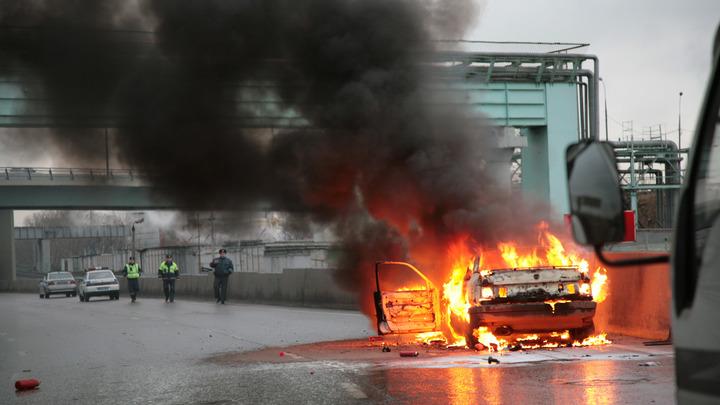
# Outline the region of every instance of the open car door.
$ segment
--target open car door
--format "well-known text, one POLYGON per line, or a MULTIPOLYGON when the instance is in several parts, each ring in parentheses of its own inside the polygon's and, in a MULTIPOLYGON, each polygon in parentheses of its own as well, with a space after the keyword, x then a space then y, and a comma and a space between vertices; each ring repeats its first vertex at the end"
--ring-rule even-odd
POLYGON ((409 333, 418 333, 436 331, 440 331, 439 296, 439 291, 435 286, 422 272, 412 265, 404 262, 385 261, 376 263, 375 269, 376 283, 376 289, 374 296, 376 311, 378 335, 409 333), (424 286, 387 290, 381 290, 380 270, 389 266, 394 266, 396 271, 412 271, 421 279, 424 286))

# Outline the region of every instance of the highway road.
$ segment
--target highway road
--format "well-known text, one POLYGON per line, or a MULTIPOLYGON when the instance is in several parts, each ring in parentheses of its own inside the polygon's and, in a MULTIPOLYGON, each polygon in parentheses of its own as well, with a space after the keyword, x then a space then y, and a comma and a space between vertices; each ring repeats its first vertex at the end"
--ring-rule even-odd
POLYGON ((81 304, 77 299, 61 297, 41 301, 36 295, 0 293, 0 403, 30 404, 257 404, 434 403, 467 404, 598 403, 668 404, 675 402, 671 347, 643 347, 637 339, 619 337, 612 346, 529 351, 495 355, 502 363, 487 364, 489 354, 470 351, 436 351, 420 348, 418 358, 399 358, 397 348, 385 354, 366 338, 374 333, 367 318, 358 312, 243 304, 218 305, 213 302, 179 300, 167 305, 164 300, 143 298, 133 305, 125 296, 119 301, 100 300, 81 304), (31 377, 42 380, 38 391, 15 393, 14 380, 31 377))

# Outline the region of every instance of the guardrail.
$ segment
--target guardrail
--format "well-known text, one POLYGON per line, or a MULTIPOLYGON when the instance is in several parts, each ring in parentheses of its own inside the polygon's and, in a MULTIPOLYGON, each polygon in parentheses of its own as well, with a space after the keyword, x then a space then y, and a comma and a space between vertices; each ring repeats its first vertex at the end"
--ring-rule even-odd
POLYGON ((69 180, 81 179, 84 180, 107 179, 120 178, 124 180, 131 179, 142 178, 146 177, 144 173, 131 169, 82 168, 61 168, 39 167, 0 167, 0 177, 6 181, 19 180, 27 181, 35 179, 50 180, 58 179, 69 180))

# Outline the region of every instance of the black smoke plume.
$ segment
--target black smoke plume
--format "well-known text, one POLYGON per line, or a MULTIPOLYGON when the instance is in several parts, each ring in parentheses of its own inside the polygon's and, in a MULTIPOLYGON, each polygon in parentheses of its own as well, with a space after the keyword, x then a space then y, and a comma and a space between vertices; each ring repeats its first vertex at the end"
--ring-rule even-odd
MULTIPOLYGON (((0 52, 6 77, 32 78, 37 87, 28 88, 49 100, 50 113, 60 125, 56 130, 60 143, 68 143, 80 126, 99 127, 110 124, 117 128, 116 140, 123 162, 152 173, 155 184, 186 208, 243 209, 259 204, 298 213, 299 217, 332 226, 348 252, 337 276, 344 285, 366 294, 372 283, 369 270, 374 260, 411 258, 438 265, 443 247, 452 239, 464 234, 480 245, 524 232, 535 220, 486 169, 488 158, 493 152, 486 128, 469 119, 463 108, 438 108, 427 86, 427 57, 433 50, 433 36, 460 37, 475 14, 472 0, 272 0, 124 1, 1 0, 0 5, 0 52), (305 123, 268 131, 260 118, 275 114, 284 118, 288 111, 295 111, 305 123), (258 111, 270 99, 283 110, 258 111)), ((95 154, 75 143, 69 152, 79 156, 95 154)))

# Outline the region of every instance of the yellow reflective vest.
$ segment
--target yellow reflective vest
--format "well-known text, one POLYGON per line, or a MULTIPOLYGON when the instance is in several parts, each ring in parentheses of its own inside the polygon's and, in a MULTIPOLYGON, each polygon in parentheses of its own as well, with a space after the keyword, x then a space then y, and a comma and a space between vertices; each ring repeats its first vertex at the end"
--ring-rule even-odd
POLYGON ((129 279, 136 279, 140 277, 140 270, 141 272, 139 265, 136 263, 132 264, 128 263, 125 265, 125 269, 126 277, 129 279))

